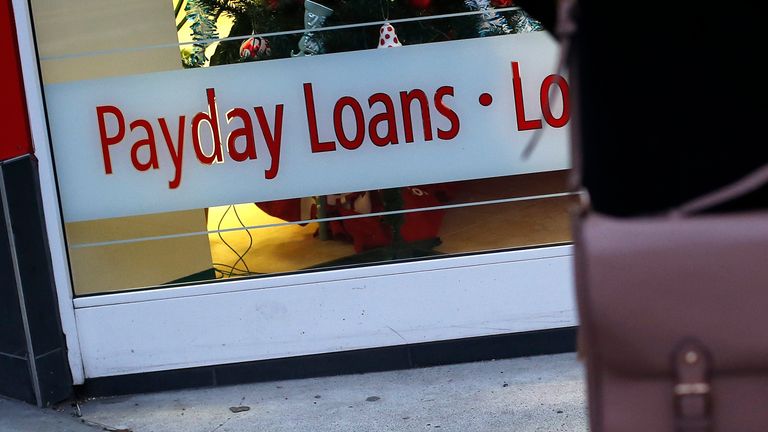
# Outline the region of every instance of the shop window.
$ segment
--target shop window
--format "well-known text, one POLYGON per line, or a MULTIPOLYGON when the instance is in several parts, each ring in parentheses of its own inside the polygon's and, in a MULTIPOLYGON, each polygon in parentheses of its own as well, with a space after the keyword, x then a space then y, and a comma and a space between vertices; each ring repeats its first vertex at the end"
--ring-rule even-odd
POLYGON ((535 19, 508 1, 383 0, 379 1, 211 0, 138 1, 86 0, 64 4, 48 0, 32 0, 40 58, 75 294, 85 295, 285 274, 570 243, 567 207, 574 200, 566 183, 570 161, 566 145, 569 119, 567 81, 557 70, 557 44, 535 19))

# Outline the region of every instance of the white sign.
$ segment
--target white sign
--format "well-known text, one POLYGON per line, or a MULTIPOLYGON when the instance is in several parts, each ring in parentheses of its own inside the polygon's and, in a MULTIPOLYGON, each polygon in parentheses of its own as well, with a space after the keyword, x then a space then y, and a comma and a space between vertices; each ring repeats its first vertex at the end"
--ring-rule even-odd
POLYGON ((554 74, 558 55, 558 45, 547 32, 429 44, 385 50, 373 50, 158 73, 45 86, 65 221, 69 222, 271 200, 501 176, 569 168, 570 162, 567 142, 568 88, 564 78, 554 74), (534 152, 527 159, 522 153, 538 129, 542 135, 534 152))

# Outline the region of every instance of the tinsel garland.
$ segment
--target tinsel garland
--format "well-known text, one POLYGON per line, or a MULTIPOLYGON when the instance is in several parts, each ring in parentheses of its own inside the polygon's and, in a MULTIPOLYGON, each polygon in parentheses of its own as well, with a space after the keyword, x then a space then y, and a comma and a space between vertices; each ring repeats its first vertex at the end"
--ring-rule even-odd
POLYGON ((496 12, 490 3, 490 0, 465 0, 465 4, 471 11, 483 11, 481 18, 477 25, 477 29, 478 33, 481 37, 504 34, 509 34, 513 32, 510 28, 506 19, 501 15, 496 12))
MULTIPOLYGON (((211 9, 209 4, 200 0, 188 0, 185 9, 187 20, 191 21, 191 28, 193 41, 201 41, 219 38, 216 22, 216 16, 211 9)), ((194 44, 191 52, 187 60, 190 67, 201 67, 205 65, 208 59, 205 54, 207 44, 194 44)))
POLYGON ((512 22, 513 33, 524 33, 542 31, 543 27, 541 23, 534 19, 523 10, 520 9, 513 12, 509 18, 509 22, 512 22))

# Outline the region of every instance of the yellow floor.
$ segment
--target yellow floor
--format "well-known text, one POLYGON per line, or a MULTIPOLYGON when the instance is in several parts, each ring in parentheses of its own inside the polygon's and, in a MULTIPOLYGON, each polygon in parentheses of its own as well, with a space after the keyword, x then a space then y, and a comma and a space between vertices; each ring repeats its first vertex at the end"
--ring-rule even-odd
MULTIPOLYGON (((568 208, 574 200, 568 197, 469 207, 448 210, 440 233, 442 244, 435 250, 444 253, 459 253, 563 243, 571 241, 568 208)), ((209 235, 212 259, 220 277, 238 276, 250 273, 275 273, 295 271, 319 265, 332 260, 350 256, 355 253, 351 243, 336 240, 322 241, 313 235, 319 225, 310 224, 304 227, 296 225, 261 228, 209 235)), ((559 172, 467 182, 462 183, 454 202, 469 202, 512 197, 558 193, 566 190, 566 173, 559 172)), ((225 229, 283 223, 284 221, 267 215, 254 204, 244 204, 235 206, 211 208, 208 214, 208 230, 225 229)))
MULTIPOLYGON (((260 273, 272 273, 294 271, 353 254, 354 250, 351 244, 338 241, 321 241, 313 236, 319 224, 313 223, 305 226, 294 225, 262 228, 216 234, 209 234, 209 238, 214 267, 227 277, 232 270, 235 275, 243 272, 260 273), (239 255, 244 256, 244 262, 239 260, 239 255)), ((266 214, 254 204, 235 205, 227 211, 227 206, 208 209, 208 231, 223 229, 284 223, 284 221, 266 214)))

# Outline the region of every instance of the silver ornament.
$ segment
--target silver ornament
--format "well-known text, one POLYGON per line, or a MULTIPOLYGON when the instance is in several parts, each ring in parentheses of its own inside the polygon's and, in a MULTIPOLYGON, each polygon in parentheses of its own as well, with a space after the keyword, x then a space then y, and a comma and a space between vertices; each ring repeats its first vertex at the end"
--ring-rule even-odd
POLYGON ((310 30, 323 27, 327 19, 334 13, 334 10, 309 0, 305 0, 305 11, 304 18, 306 31, 303 35, 299 42, 299 51, 291 53, 291 57, 308 56, 325 53, 324 44, 321 37, 310 30))

